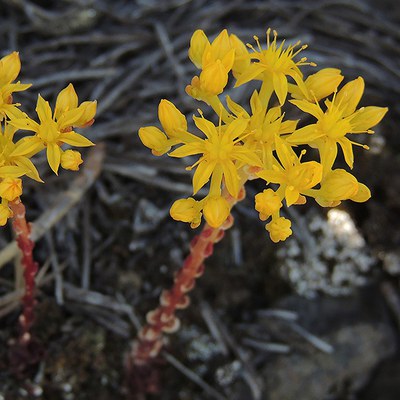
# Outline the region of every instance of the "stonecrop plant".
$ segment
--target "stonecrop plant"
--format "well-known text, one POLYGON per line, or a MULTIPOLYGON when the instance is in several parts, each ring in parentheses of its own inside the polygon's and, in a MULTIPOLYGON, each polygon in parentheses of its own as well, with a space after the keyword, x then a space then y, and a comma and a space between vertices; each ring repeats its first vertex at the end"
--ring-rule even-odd
POLYGON ((38 268, 37 264, 33 259, 32 252, 34 245, 30 237, 30 227, 25 218, 25 208, 21 200, 23 193, 23 179, 28 178, 43 183, 31 158, 42 151, 46 151, 48 163, 54 173, 58 174, 60 166, 65 169, 77 171, 82 161, 81 154, 77 151, 64 147, 69 146, 85 147, 94 145, 91 141, 74 131, 74 127, 85 128, 93 123, 96 110, 96 101, 87 101, 79 104, 77 95, 71 83, 58 94, 53 112, 48 102, 39 95, 37 102, 36 109, 38 120, 33 119, 20 109, 21 104, 13 102, 13 93, 27 90, 32 85, 15 82, 20 72, 21 67, 20 58, 16 51, 0 59, 0 196, 1 200, 0 209, 0 226, 4 226, 11 218, 17 242, 22 252, 22 263, 24 270, 25 294, 22 300, 23 306, 23 311, 20 317, 20 336, 16 345, 20 354, 23 348, 28 349, 32 339, 30 329, 34 319, 35 291, 35 277, 38 268))
POLYGON ((162 128, 151 126, 141 128, 138 133, 141 140, 157 157, 166 154, 175 158, 196 157, 188 170, 193 170, 193 196, 175 201, 169 211, 173 219, 188 223, 193 228, 199 227, 204 217, 206 224, 191 246, 191 253, 176 276, 173 288, 160 294, 160 307, 147 315, 147 325, 141 330, 132 350, 132 362, 136 367, 147 364, 158 355, 163 343, 162 332, 173 332, 180 326, 174 311, 190 304, 186 294, 194 285, 194 279, 202 273, 204 259, 212 253, 212 245, 223 237, 223 231, 232 224, 231 210, 234 204, 245 197, 244 186, 247 180, 261 179, 267 187, 255 196, 255 207, 273 242, 285 241, 292 233, 291 221, 282 214, 282 208, 303 204, 312 197, 322 207, 335 207, 345 200, 364 202, 371 198, 370 190, 351 173, 354 161, 353 149, 356 145, 368 150, 368 145, 357 143, 357 135, 375 133, 371 130, 384 116, 388 108, 372 106, 358 107, 364 91, 364 80, 360 77, 343 84, 344 78, 338 68, 323 68, 307 76, 302 73, 302 67, 313 68, 317 66, 300 55, 307 45, 287 45, 284 40, 278 43, 277 31, 267 30, 265 45, 254 35, 254 45, 245 43, 225 29, 211 43, 202 30, 195 31, 190 41, 189 58, 200 71, 186 88, 187 94, 213 110, 215 118, 207 119, 199 108, 193 118, 196 131, 189 130, 186 118, 173 103, 164 99, 159 103, 158 116, 162 128), (248 102, 237 104, 234 91, 244 85, 255 88, 248 102), (335 167, 336 160, 343 156, 347 169, 335 167), (207 194, 201 198, 195 195, 206 186, 207 194), (228 87, 230 95, 223 93, 228 87))

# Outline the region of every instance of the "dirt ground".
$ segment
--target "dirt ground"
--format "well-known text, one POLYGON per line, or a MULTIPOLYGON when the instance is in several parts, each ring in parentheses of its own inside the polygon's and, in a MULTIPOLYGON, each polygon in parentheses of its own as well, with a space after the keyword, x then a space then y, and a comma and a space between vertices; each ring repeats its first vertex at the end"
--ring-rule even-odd
POLYGON ((362 75, 367 83, 362 105, 389 106, 389 112, 372 136, 365 139, 371 151, 357 149, 354 174, 372 189, 373 198, 365 204, 344 203, 336 213, 310 205, 298 207, 289 215, 295 222, 293 238, 278 246, 270 241, 253 207, 255 194, 261 187, 256 181, 247 187, 248 197, 234 210, 235 224, 207 262, 207 268, 192 295, 192 306, 181 313, 182 329, 171 337, 163 358, 161 393, 148 398, 171 400, 227 399, 232 400, 354 400, 392 400, 400 398, 400 359, 398 350, 400 322, 400 201, 400 132, 400 10, 395 0, 376 2, 371 0, 283 1, 210 1, 202 0, 136 1, 76 0, 48 1, 0 0, 0 57, 17 49, 22 61, 21 82, 33 82, 32 89, 17 96, 27 112, 33 112, 38 93, 51 102, 56 94, 72 81, 81 100, 98 100, 96 123, 84 133, 100 147, 83 155, 93 170, 75 174, 63 171, 58 178, 50 174, 44 157, 35 162, 46 185, 26 181, 24 197, 29 219, 39 225, 35 256, 40 265, 37 316, 34 333, 45 349, 44 359, 18 379, 11 373, 8 355, 9 340, 16 336, 21 282, 18 261, 9 245, 13 241, 10 226, 0 230, 0 400, 38 399, 92 400, 125 399, 124 362, 130 343, 148 310, 156 306, 160 291, 171 284, 172 277, 186 255, 194 230, 169 218, 168 209, 174 200, 190 194, 190 175, 180 160, 153 157, 137 138, 138 127, 157 123, 157 104, 163 97, 172 101, 190 117, 199 105, 183 92, 196 70, 186 56, 192 31, 201 27, 212 38, 225 27, 247 42, 255 35, 263 38, 268 27, 276 29, 281 37, 310 44, 305 54, 321 67, 339 67, 348 81, 362 75))

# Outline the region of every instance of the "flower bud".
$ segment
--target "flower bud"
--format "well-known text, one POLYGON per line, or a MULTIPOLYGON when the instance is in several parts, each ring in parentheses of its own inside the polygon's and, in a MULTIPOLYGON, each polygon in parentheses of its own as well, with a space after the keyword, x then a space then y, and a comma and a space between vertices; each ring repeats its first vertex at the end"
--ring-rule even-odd
POLYGON ((286 240, 292 233, 291 226, 291 221, 283 217, 277 217, 279 218, 274 218, 270 223, 266 225, 266 230, 269 231, 270 237, 273 242, 277 243, 277 242, 286 240))
POLYGON ((255 209, 259 212, 259 216, 262 221, 266 220, 270 216, 277 212, 282 206, 281 198, 271 189, 265 189, 262 193, 258 193, 255 197, 255 209))
POLYGON ((68 149, 61 154, 61 167, 67 170, 77 171, 79 170, 79 166, 81 165, 83 161, 81 157, 81 154, 77 151, 68 149))
POLYGON ((171 146, 169 145, 169 141, 166 135, 158 128, 153 126, 146 127, 140 128, 138 133, 141 140, 144 145, 152 150, 152 153, 157 156, 164 154, 170 150, 171 146))
POLYGON ((170 210, 170 214, 173 219, 179 221, 186 222, 190 223, 192 228, 195 228, 200 225, 201 219, 202 214, 201 214, 199 202, 192 198, 188 198, 186 199, 180 199, 174 202, 170 210))
POLYGON ((357 195, 360 185, 355 177, 343 169, 337 169, 330 172, 321 183, 321 188, 316 191, 316 200, 322 207, 333 207, 338 205, 343 200, 349 199, 357 195))
POLYGON ((158 116, 162 126, 167 136, 171 137, 175 137, 177 133, 187 130, 187 123, 186 118, 176 107, 173 103, 164 99, 160 101, 158 109, 158 116))
POLYGON ((201 71, 200 78, 200 84, 202 89, 211 95, 217 95, 221 93, 225 87, 228 81, 228 73, 226 69, 221 60, 217 60, 201 71))
POLYGON ((4 198, 5 200, 12 201, 19 197, 22 193, 22 180, 18 178, 13 178, 5 177, 0 183, 0 197, 4 198))
POLYGON ((211 227, 216 228, 220 227, 225 221, 228 217, 230 213, 230 206, 226 199, 222 197, 211 197, 206 200, 203 209, 203 213, 205 218, 207 222, 211 227))

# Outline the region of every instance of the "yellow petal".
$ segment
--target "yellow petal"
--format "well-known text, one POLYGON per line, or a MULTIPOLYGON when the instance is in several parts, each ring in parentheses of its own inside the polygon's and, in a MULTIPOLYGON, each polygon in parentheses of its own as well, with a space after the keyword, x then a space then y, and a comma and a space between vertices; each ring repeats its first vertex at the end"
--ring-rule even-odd
POLYGON ((250 64, 250 60, 248 50, 245 44, 235 35, 231 33, 230 38, 231 47, 235 50, 235 58, 234 63, 232 67, 232 71, 235 78, 237 78, 248 68, 250 64))
POLYGON ((49 103, 42 98, 39 94, 36 109, 37 114, 39 118, 42 123, 49 120, 52 120, 52 112, 49 103))
POLYGON ((218 135, 217 130, 214 124, 210 121, 202 117, 199 117, 193 116, 194 124, 195 122, 196 127, 204 133, 207 138, 211 138, 218 135))
POLYGON ((66 132, 61 134, 59 137, 59 141, 73 146, 83 147, 87 147, 92 146, 95 144, 82 135, 79 134, 73 131, 69 131, 71 132, 66 132))
POLYGON ((348 116, 354 112, 361 98, 364 91, 364 81, 362 77, 358 77, 358 78, 354 80, 349 82, 338 92, 334 102, 339 107, 342 112, 344 117, 348 116))
POLYGON ((25 174, 32 179, 33 179, 39 182, 43 182, 39 175, 39 174, 36 168, 32 162, 28 157, 20 156, 19 157, 15 157, 14 160, 15 164, 25 170, 25 174))
POLYGON ((8 218, 12 217, 12 212, 10 208, 6 205, 4 204, 0 204, 0 226, 4 226, 7 222, 8 218))
POLYGON ((358 183, 358 190, 356 194, 350 197, 351 200, 355 202, 364 202, 368 200, 371 196, 371 193, 368 187, 365 185, 361 183, 358 183))
POLYGON ((57 144, 51 143, 47 145, 47 157, 49 165, 55 174, 58 175, 58 170, 60 165, 61 157, 61 150, 60 148, 57 144))
POLYGON ((229 96, 226 97, 226 102, 229 109, 236 117, 247 118, 249 118, 250 117, 246 110, 241 106, 237 103, 233 101, 229 96))
POLYGON ((301 110, 312 115, 318 119, 321 119, 324 113, 318 105, 305 100, 290 100, 290 104, 291 102, 293 104, 301 110))
POLYGON ((195 194, 208 182, 216 164, 215 162, 210 162, 206 160, 202 160, 197 167, 193 177, 193 187, 194 191, 193 194, 195 194))
POLYGON ((194 32, 192 36, 190 41, 190 45, 188 54, 190 59, 196 67, 200 69, 202 66, 202 59, 205 48, 209 45, 209 41, 203 30, 198 29, 194 32))
POLYGON ((344 137, 344 138, 339 139, 338 142, 342 149, 346 163, 351 169, 353 168, 354 158, 353 149, 350 140, 344 137))
POLYGON ((228 160, 226 160, 222 165, 226 188, 231 195, 232 197, 236 198, 238 197, 239 189, 239 177, 235 165, 232 161, 228 160))
POLYGON ((389 108, 383 107, 367 106, 369 107, 364 107, 360 109, 352 116, 350 121, 351 125, 353 131, 366 131, 379 123, 388 111, 389 108))
POLYGON ((78 97, 74 88, 71 82, 67 87, 60 91, 57 97, 56 102, 55 110, 54 114, 56 119, 60 118, 61 114, 65 112, 78 107, 78 97))
POLYGON ((41 151, 44 147, 43 143, 38 136, 32 136, 30 137, 26 137, 19 140, 16 144, 14 150, 9 155, 13 157, 18 156, 29 156, 29 157, 41 151))
POLYGON ((211 45, 211 47, 212 51, 215 56, 215 60, 216 59, 222 60, 227 53, 231 50, 231 44, 227 30, 228 29, 224 29, 214 40, 211 45))
POLYGON ((265 67, 261 65, 258 63, 252 63, 239 77, 234 87, 238 87, 254 79, 261 79, 260 75, 265 71, 265 67))
POLYGON ((273 73, 272 78, 273 76, 273 83, 274 89, 279 101, 280 105, 283 105, 286 99, 286 98, 288 91, 288 85, 286 76, 282 73, 273 73))
POLYGON ((285 195, 286 203, 287 207, 289 207, 295 203, 296 203, 300 195, 299 191, 295 188, 292 186, 287 186, 285 190, 285 195))

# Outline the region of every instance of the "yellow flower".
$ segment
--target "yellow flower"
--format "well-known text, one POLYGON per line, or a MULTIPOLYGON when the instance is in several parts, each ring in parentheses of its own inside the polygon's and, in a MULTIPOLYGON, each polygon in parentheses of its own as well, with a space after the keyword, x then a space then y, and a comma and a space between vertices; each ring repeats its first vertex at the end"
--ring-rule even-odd
POLYGON ((12 212, 10 208, 8 206, 8 202, 4 202, 4 200, 0 205, 0 226, 4 226, 7 222, 8 218, 12 217, 12 212))
POLYGON ((170 210, 170 214, 173 219, 179 221, 186 222, 190 223, 192 228, 195 228, 199 226, 201 222, 201 218, 202 214, 201 211, 201 203, 192 198, 185 199, 180 199, 174 202, 170 210))
POLYGON ((276 151, 281 164, 276 162, 271 170, 263 170, 256 175, 270 183, 276 183, 280 185, 279 191, 283 192, 286 199, 286 203, 288 207, 291 205, 299 202, 304 204, 304 199, 301 195, 318 184, 322 178, 322 165, 314 161, 301 163, 301 158, 299 159, 293 150, 282 139, 276 138, 276 151))
POLYGON ((68 149, 61 154, 61 165, 63 169, 69 170, 78 171, 80 166, 83 162, 81 155, 78 151, 68 149))
POLYGON ((37 169, 29 158, 32 155, 22 156, 16 156, 12 155, 15 149, 24 139, 21 139, 15 143, 13 141, 14 135, 17 129, 5 122, 4 127, 0 125, 0 177, 17 177, 25 175, 37 181, 42 182, 39 176, 37 169))
POLYGON ((298 121, 294 120, 289 120, 283 121, 284 116, 280 107, 273 107, 269 109, 263 106, 257 91, 254 91, 250 99, 251 115, 248 114, 247 111, 238 104, 231 100, 229 96, 227 98, 227 104, 232 113, 238 118, 242 118, 250 121, 246 130, 250 134, 245 137, 244 142, 252 149, 253 149, 262 161, 262 165, 264 169, 268 169, 272 168, 273 160, 273 152, 275 149, 275 138, 285 134, 291 133, 295 130, 298 121))
POLYGON ((281 105, 284 103, 288 92, 288 86, 287 75, 293 78, 302 77, 302 73, 298 67, 302 65, 314 65, 316 64, 306 62, 306 57, 301 58, 297 63, 292 60, 298 53, 307 47, 305 44, 295 51, 295 48, 299 46, 299 42, 284 49, 284 40, 278 48, 277 43, 277 32, 273 30, 273 38, 272 42, 270 41, 271 29, 267 29, 267 49, 263 50, 260 44, 258 37, 254 36, 258 49, 255 49, 252 45, 247 45, 254 51, 249 55, 249 59, 257 61, 250 64, 248 68, 240 75, 236 83, 235 88, 255 79, 260 79, 267 85, 269 92, 275 91, 281 105))
POLYGON ((255 197, 255 208, 259 213, 260 220, 264 221, 272 215, 279 211, 282 206, 281 197, 275 193, 272 189, 265 189, 262 193, 258 193, 255 197))
POLYGON ((236 198, 239 191, 239 178, 237 170, 238 166, 234 163, 238 161, 251 165, 259 165, 260 162, 257 156, 240 143, 247 125, 247 121, 239 119, 225 125, 216 127, 214 124, 203 117, 193 117, 195 124, 199 130, 203 132, 206 138, 202 139, 192 135, 193 142, 183 142, 183 145, 170 153, 169 156, 181 158, 197 154, 201 154, 200 158, 190 169, 196 167, 193 179, 194 194, 198 192, 211 178, 211 187, 210 191, 211 195, 219 196, 222 179, 224 178, 226 187, 229 193, 236 198))
POLYGON ((16 92, 23 91, 29 88, 32 84, 21 84, 20 82, 12 83, 17 77, 21 69, 21 65, 19 55, 16 51, 0 59, 0 121, 1 121, 20 104, 13 104, 12 92, 16 92))
POLYGON ((36 110, 40 122, 38 123, 30 118, 19 110, 14 110, 10 118, 10 123, 17 128, 35 132, 34 136, 27 137, 20 141, 14 150, 11 155, 18 156, 37 153, 46 147, 48 161, 52 170, 57 174, 61 161, 61 145, 66 144, 74 146, 85 147, 94 145, 90 140, 72 130, 72 127, 85 127, 92 124, 96 110, 96 102, 84 102, 78 106, 78 99, 71 83, 68 87, 61 91, 57 98, 54 115, 49 104, 39 94, 36 110))
POLYGON ((0 197, 8 201, 12 201, 21 196, 22 192, 22 180, 18 178, 10 178, 9 177, 2 179, 0 182, 0 197))
POLYGON ((228 217, 230 213, 230 206, 228 202, 224 197, 220 196, 213 196, 205 199, 203 210, 204 217, 209 225, 214 228, 218 228, 225 222, 228 217))
MULTIPOLYGON (((291 102, 303 111, 312 115, 317 119, 316 123, 303 127, 296 131, 287 139, 290 144, 315 144, 319 149, 321 161, 324 167, 324 173, 328 173, 331 169, 337 154, 337 143, 341 146, 346 162, 352 169, 354 160, 352 145, 359 145, 346 137, 346 134, 374 133, 369 129, 379 123, 388 110, 387 108, 371 106, 356 109, 364 90, 364 80, 360 77, 348 83, 334 96, 332 101, 326 100, 325 103, 327 109, 324 113, 319 104, 313 104, 305 100, 291 100, 291 102)), ((361 146, 367 148, 367 146, 361 146)))
POLYGON ((276 243, 280 241, 284 241, 285 240, 292 234, 291 225, 291 221, 283 217, 279 217, 278 218, 274 218, 271 222, 266 225, 266 230, 269 232, 271 240, 276 243))

